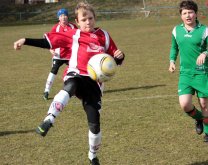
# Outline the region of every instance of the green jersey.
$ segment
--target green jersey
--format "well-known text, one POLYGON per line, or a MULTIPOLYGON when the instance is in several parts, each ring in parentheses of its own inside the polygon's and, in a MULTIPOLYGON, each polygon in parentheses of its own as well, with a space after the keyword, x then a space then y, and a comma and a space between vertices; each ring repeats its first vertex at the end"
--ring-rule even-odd
POLYGON ((196 26, 193 30, 189 31, 185 28, 184 24, 179 25, 175 26, 172 32, 172 41, 170 53, 170 61, 171 61, 175 62, 179 52, 180 56, 180 73, 183 74, 203 74, 208 73, 208 59, 206 58, 205 62, 202 66, 201 64, 200 66, 196 64, 196 61, 198 57, 201 53, 206 53, 204 54, 208 55, 207 47, 208 43, 208 28, 197 21, 197 25, 196 26))

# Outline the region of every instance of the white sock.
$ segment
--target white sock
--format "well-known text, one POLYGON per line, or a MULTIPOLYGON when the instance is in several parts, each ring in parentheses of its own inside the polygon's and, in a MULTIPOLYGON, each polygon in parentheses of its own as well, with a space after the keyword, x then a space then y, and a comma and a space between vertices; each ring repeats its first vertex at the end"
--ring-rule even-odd
POLYGON ((96 154, 99 149, 99 148, 101 144, 101 132, 97 133, 99 134, 94 134, 89 130, 88 136, 89 138, 89 147, 88 158, 91 160, 96 157, 96 154))
POLYGON ((45 91, 43 92, 48 92, 49 93, 53 84, 54 80, 56 76, 56 75, 50 72, 47 79, 45 86, 45 91))
POLYGON ((88 158, 91 160, 97 157, 97 154, 96 153, 92 153, 90 150, 88 153, 88 158))
POLYGON ((55 117, 57 117, 63 109, 67 104, 70 99, 69 95, 66 91, 62 90, 54 97, 53 101, 50 106, 48 111, 48 115, 44 120, 44 121, 50 119, 51 123, 54 123, 55 117))

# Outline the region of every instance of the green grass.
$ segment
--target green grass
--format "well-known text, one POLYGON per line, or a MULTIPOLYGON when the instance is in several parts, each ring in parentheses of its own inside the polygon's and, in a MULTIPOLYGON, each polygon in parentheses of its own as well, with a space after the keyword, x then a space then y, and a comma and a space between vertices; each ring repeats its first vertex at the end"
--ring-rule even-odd
MULTIPOLYGON (((170 40, 172 28, 179 23, 179 19, 155 19, 150 18, 144 19, 117 20, 98 22, 98 25, 109 31, 119 48, 125 52, 126 56, 123 66, 118 68, 116 75, 113 79, 105 84, 105 92, 103 98, 103 104, 101 120, 101 126, 103 135, 101 148, 99 152, 100 163, 103 165, 199 165, 208 163, 207 152, 207 145, 203 141, 203 136, 196 135, 194 128, 194 122, 182 112, 179 106, 177 94, 177 89, 178 73, 172 74, 168 73, 170 40)), ((13 42, 22 37, 42 37, 43 33, 49 31, 52 25, 35 25, 31 26, 20 26, 0 27, 0 47, 1 53, 0 64, 0 123, 0 164, 7 165, 66 165, 87 165, 88 139, 87 137, 88 133, 86 117, 79 100, 75 98, 72 99, 56 121, 55 125, 49 132, 45 138, 39 137, 34 130, 44 118, 54 95, 62 88, 62 82, 61 78, 64 67, 61 68, 53 86, 49 101, 43 101, 42 96, 46 79, 51 67, 51 58, 48 50, 25 46, 19 51, 13 51, 13 42)))

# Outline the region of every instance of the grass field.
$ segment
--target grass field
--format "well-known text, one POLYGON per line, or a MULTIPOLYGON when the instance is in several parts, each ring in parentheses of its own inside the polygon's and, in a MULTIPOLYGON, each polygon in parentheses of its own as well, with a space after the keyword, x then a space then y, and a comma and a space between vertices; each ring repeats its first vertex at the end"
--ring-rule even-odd
MULTIPOLYGON (((103 107, 101 119, 101 126, 103 135, 101 148, 98 155, 102 165, 204 165, 208 164, 208 156, 207 158, 208 144, 203 143, 203 136, 196 135, 193 121, 182 112, 178 104, 177 89, 178 73, 172 74, 168 73, 170 40, 172 28, 179 23, 179 19, 163 19, 150 18, 144 19, 117 20, 98 22, 98 25, 109 31, 112 37, 116 42, 119 48, 125 52, 126 58, 122 67, 119 67, 116 75, 113 79, 105 84, 105 91, 103 99, 103 107)), ((88 141, 87 137, 88 133, 86 117, 79 100, 75 98, 71 100, 60 116, 58 117, 54 126, 45 138, 38 136, 34 130, 44 118, 54 95, 62 88, 62 81, 61 79, 63 68, 60 70, 53 86, 49 101, 43 101, 42 96, 46 79, 51 67, 51 58, 48 50, 25 46, 19 51, 13 51, 13 42, 22 37, 42 37, 43 33, 49 31, 52 25, 35 25, 33 26, 20 26, 0 27, 0 48, 1 52, 0 59, 0 162, 1 165, 86 165, 89 163, 87 158, 88 146, 88 141)))

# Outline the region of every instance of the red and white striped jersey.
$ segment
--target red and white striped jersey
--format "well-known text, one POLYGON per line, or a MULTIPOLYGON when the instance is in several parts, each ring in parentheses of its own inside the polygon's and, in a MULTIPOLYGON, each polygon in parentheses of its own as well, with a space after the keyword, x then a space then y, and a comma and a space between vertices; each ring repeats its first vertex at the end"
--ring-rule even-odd
MULTIPOLYGON (((56 48, 55 51, 56 55, 52 57, 54 58, 52 59, 68 60, 69 60, 69 59, 71 55, 71 49, 69 48, 64 48, 58 47, 60 48, 56 48)), ((51 32, 67 32, 72 29, 77 29, 77 26, 76 25, 72 23, 69 23, 65 26, 63 26, 59 23, 56 24, 52 27, 51 32)))
POLYGON ((90 58, 95 55, 101 53, 106 53, 112 56, 114 55, 114 53, 117 49, 117 48, 114 42, 110 36, 106 31, 99 28, 96 28, 94 32, 83 32, 79 30, 81 29, 73 29, 69 31, 66 33, 46 33, 45 36, 49 43, 52 49, 58 47, 71 48, 71 56, 67 72, 71 72, 72 71, 77 73, 81 75, 88 75, 87 70, 87 64, 90 58))

